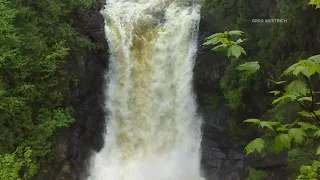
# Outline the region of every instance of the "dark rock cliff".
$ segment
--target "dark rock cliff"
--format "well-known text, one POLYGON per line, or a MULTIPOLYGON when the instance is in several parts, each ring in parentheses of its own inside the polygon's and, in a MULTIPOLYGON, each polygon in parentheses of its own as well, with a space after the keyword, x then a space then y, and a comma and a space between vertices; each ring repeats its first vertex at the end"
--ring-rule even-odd
POLYGON ((232 141, 232 139, 229 135, 227 129, 232 117, 230 110, 228 108, 220 87, 220 80, 224 73, 224 70, 228 62, 224 54, 222 54, 212 52, 210 47, 201 46, 205 37, 219 31, 219 27, 214 27, 216 22, 213 17, 206 17, 201 20, 200 27, 198 54, 194 71, 194 81, 195 93, 197 94, 198 100, 199 111, 203 119, 203 126, 202 130, 203 134, 202 145, 202 158, 201 163, 204 174, 208 180, 237 180, 244 176, 244 155, 240 145, 232 141))
POLYGON ((42 180, 77 180, 87 175, 87 166, 91 151, 98 150, 103 146, 104 117, 105 117, 104 108, 104 74, 108 66, 108 48, 104 32, 104 20, 99 11, 103 8, 104 0, 96 0, 93 4, 89 11, 83 14, 77 14, 77 31, 84 37, 99 45, 98 51, 88 53, 82 52, 76 47, 71 48, 72 61, 68 63, 67 68, 69 73, 75 76, 79 81, 78 85, 70 84, 72 97, 69 103, 75 110, 74 117, 77 121, 69 128, 58 132, 55 153, 56 157, 54 161, 46 165, 40 170, 40 175, 35 179, 42 180))

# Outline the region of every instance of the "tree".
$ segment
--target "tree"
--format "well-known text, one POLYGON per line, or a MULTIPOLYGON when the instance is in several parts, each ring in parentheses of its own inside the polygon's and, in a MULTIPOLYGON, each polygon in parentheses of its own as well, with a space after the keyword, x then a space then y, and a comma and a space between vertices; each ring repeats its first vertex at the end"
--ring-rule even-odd
MULTIPOLYGON (((274 150, 277 154, 285 149, 291 149, 303 144, 306 139, 314 140, 315 142, 320 140, 320 95, 319 97, 320 92, 316 90, 320 77, 320 55, 316 55, 304 60, 300 60, 288 68, 281 74, 279 78, 275 79, 264 72, 257 61, 246 62, 238 66, 237 69, 243 72, 245 79, 256 73, 261 73, 265 78, 265 80, 275 84, 278 89, 273 90, 270 93, 277 97, 272 102, 273 105, 281 104, 285 104, 289 102, 293 102, 297 104, 301 110, 298 114, 301 116, 293 122, 285 123, 275 120, 269 120, 265 121, 257 119, 248 119, 243 122, 257 125, 261 128, 265 128, 270 131, 270 137, 274 136, 274 150)), ((216 46, 211 50, 218 51, 227 51, 228 57, 233 56, 237 58, 242 54, 246 55, 246 54, 242 47, 235 50, 231 47, 238 44, 228 38, 231 34, 227 32, 223 33, 217 33, 207 38, 204 45, 212 45, 216 46), (216 44, 221 43, 220 46, 216 44)), ((302 165, 300 169, 300 174, 296 179, 316 179, 320 177, 320 166, 319 157, 316 157, 311 166, 302 165)), ((245 151, 249 154, 256 152, 261 153, 265 147, 265 140, 262 138, 256 138, 245 147, 245 151)), ((309 4, 318 6, 319 1, 311 1, 309 4)), ((320 155, 320 145, 316 151, 316 155, 320 155)), ((240 32, 236 34, 240 36, 244 33, 240 31, 229 31, 232 32, 240 32)))
POLYGON ((73 109, 65 103, 69 93, 69 89, 68 84, 74 80, 74 76, 69 76, 65 69, 65 65, 71 57, 70 56, 71 47, 80 46, 83 51, 91 51, 95 45, 89 40, 81 37, 77 32, 73 26, 73 15, 77 12, 81 12, 91 6, 92 0, 70 1, 63 0, 59 1, 41 0, 29 1, 17 0, 13 1, 9 0, 0 0, 0 115, 0 179, 31 179, 37 172, 40 166, 44 163, 54 159, 54 155, 52 152, 55 140, 56 131, 61 128, 65 128, 75 121, 72 116, 73 109))

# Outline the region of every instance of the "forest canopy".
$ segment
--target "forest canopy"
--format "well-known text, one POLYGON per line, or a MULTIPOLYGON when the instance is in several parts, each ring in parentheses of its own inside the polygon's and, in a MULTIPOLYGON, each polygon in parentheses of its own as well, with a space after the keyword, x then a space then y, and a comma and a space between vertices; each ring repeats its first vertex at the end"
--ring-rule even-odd
POLYGON ((69 96, 69 83, 77 80, 66 72, 64 66, 70 60, 70 52, 73 46, 82 46, 82 51, 88 51, 93 48, 93 44, 87 39, 81 37, 74 27, 74 14, 78 12, 82 12, 91 6, 91 0, 74 1, 76 0, 61 0, 57 1, 45 0, 26 1, 20 0, 0 0, 0 115, 0 179, 30 179, 35 175, 42 164, 49 161, 55 157, 52 153, 57 129, 68 127, 71 123, 75 121, 72 116, 73 109, 66 102, 69 96))

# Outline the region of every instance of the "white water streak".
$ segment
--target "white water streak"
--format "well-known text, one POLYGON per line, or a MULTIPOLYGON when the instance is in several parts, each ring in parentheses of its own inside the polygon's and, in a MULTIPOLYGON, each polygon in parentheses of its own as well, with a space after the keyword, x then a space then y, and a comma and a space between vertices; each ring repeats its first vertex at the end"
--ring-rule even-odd
POLYGON ((107 98, 106 108, 108 112, 107 123, 107 128, 105 136, 105 145, 101 151, 93 155, 89 180, 200 180, 200 163, 201 121, 196 112, 196 105, 192 89, 192 71, 196 54, 198 27, 200 17, 199 13, 200 5, 177 2, 173 0, 108 0, 105 8, 102 12, 105 18, 105 29, 111 55, 106 96, 107 98))

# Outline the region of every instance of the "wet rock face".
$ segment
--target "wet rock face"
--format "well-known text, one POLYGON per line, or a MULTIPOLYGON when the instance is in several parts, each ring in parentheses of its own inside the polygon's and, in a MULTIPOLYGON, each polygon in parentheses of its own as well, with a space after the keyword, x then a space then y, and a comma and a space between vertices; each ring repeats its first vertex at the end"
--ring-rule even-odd
POLYGON ((104 20, 102 16, 99 12, 105 3, 101 0, 94 1, 94 3, 89 12, 79 17, 79 19, 83 21, 83 25, 79 27, 78 31, 92 41, 100 45, 100 47, 97 52, 90 53, 83 57, 79 57, 78 61, 82 62, 80 66, 76 67, 83 70, 78 75, 80 78, 80 85, 73 90, 78 92, 79 90, 78 103, 74 104, 76 111, 74 116, 77 122, 71 126, 68 138, 68 156, 67 160, 71 167, 71 172, 75 174, 74 179, 81 179, 87 175, 87 167, 92 150, 99 151, 103 145, 103 136, 105 120, 104 101, 105 72, 108 66, 108 48, 104 32, 104 20))
POLYGON ((198 100, 199 112, 203 119, 202 131, 203 135, 202 144, 202 158, 201 162, 203 170, 207 180, 240 180, 244 171, 244 154, 239 145, 231 140, 227 131, 228 125, 231 119, 231 113, 227 106, 220 88, 220 80, 224 74, 224 70, 227 65, 228 61, 224 53, 216 53, 211 51, 211 47, 201 46, 201 45, 206 37, 218 31, 211 23, 215 21, 207 21, 211 18, 206 17, 200 22, 199 49, 194 72, 194 85, 198 100), (212 103, 216 104, 213 108, 212 103))
POLYGON ((245 171, 245 155, 242 150, 244 148, 240 145, 230 137, 227 131, 227 124, 230 119, 230 113, 228 109, 225 105, 221 104, 221 106, 215 110, 209 110, 200 106, 200 108, 202 107, 203 126, 202 153, 202 159, 201 161, 204 172, 208 180, 238 180, 242 179, 245 171))

